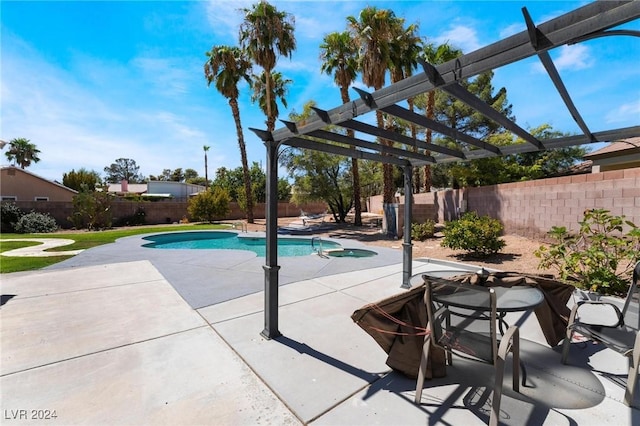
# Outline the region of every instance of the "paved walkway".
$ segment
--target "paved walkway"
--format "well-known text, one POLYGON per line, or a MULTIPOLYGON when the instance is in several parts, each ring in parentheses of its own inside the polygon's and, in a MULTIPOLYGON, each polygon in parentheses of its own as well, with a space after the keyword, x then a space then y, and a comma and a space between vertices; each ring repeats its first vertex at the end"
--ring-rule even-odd
MULTIPOLYGON (((389 370, 385 364, 386 354, 350 318, 351 312, 365 304, 398 293, 402 274, 402 262, 378 266, 352 264, 349 272, 343 263, 325 264, 336 271, 312 266, 310 277, 293 280, 280 288, 280 338, 268 341, 259 336, 264 326, 263 295, 259 290, 195 308, 205 298, 193 296, 190 303, 185 296, 193 264, 186 259, 172 261, 166 269, 179 268, 185 282, 177 285, 156 266, 166 258, 113 260, 114 252, 99 262, 102 253, 89 250, 53 269, 2 275, 2 286, 0 379, 2 424, 213 424, 220 425, 293 424, 367 425, 482 424, 488 420, 492 368, 457 360, 445 378, 427 381, 421 406, 413 404, 414 381, 389 370), (49 414, 55 409, 56 421, 37 420, 32 417, 49 414)), ((509 323, 522 322, 522 356, 529 373, 528 384, 519 395, 509 390, 510 372, 505 379, 505 391, 501 407, 501 422, 516 425, 615 425, 640 424, 640 411, 622 405, 623 389, 619 381, 627 376, 625 359, 595 344, 572 345, 571 366, 561 365, 559 350, 547 347, 535 319, 511 316, 509 323)), ((414 274, 460 266, 420 259, 413 261, 414 274)), ((215 289, 224 279, 212 279, 199 285, 215 289)), ((136 257, 139 250, 122 251, 121 257, 136 257)), ((249 269, 246 258, 237 260, 241 270, 249 269)), ((206 269, 202 259, 196 259, 197 268, 206 269)), ((209 263, 216 264, 218 259, 208 253, 209 263)), ((207 269, 211 275, 226 269, 207 269)), ((205 275, 203 271, 191 279, 196 281, 205 275)))
POLYGON ((49 257, 65 255, 76 255, 82 252, 84 250, 73 250, 49 252, 45 251, 47 249, 60 247, 72 244, 76 241, 70 239, 50 238, 19 238, 15 239, 3 239, 2 242, 10 242, 14 241, 29 242, 38 242, 38 245, 20 248, 7 251, 0 253, 0 255, 5 256, 34 257, 49 257))

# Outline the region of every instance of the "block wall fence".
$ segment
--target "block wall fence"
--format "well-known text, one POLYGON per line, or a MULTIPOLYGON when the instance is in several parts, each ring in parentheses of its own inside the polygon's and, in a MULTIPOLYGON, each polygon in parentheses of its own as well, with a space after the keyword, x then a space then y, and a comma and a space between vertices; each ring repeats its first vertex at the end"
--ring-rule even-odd
MULTIPOLYGON (((640 227, 640 167, 605 172, 536 180, 454 190, 448 190, 414 195, 413 222, 420 222, 429 217, 441 223, 455 219, 464 211, 475 211, 480 215, 488 215, 501 221, 505 228, 505 233, 514 234, 537 239, 544 239, 552 226, 563 226, 575 231, 579 226, 578 222, 583 219, 584 210, 599 208, 609 210, 612 215, 624 215, 627 219, 640 227)), ((382 196, 377 196, 372 198, 369 204, 373 213, 382 212, 382 196)), ((398 200, 398 213, 401 223, 403 218, 404 196, 398 200)))
MULTIPOLYGON (((140 207, 145 211, 145 224, 169 224, 180 221, 184 217, 190 220, 187 210, 188 203, 168 201, 145 202, 123 201, 112 202, 112 216, 114 225, 120 219, 133 216, 140 207)), ((67 229, 73 226, 67 218, 71 216, 73 211, 73 204, 69 202, 27 201, 15 201, 16 205, 24 212, 29 212, 33 211, 51 214, 60 226, 67 229)), ((289 203, 278 203, 278 217, 294 217, 299 216, 302 210, 312 214, 324 212, 327 208, 325 203, 310 203, 300 206, 289 203)), ((236 203, 230 203, 231 210, 227 217, 219 219, 223 221, 239 220, 246 217, 244 213, 236 203)), ((254 207, 254 219, 265 219, 265 203, 257 203, 254 207)))

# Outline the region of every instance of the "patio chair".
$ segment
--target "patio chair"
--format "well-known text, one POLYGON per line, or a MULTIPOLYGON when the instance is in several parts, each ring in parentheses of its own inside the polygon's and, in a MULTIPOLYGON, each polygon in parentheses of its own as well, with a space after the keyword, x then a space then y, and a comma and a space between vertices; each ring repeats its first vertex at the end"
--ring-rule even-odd
POLYGON ((489 426, 498 424, 506 358, 509 352, 513 354, 513 390, 519 393, 519 330, 517 326, 510 326, 503 337, 497 334, 497 324, 496 294, 493 288, 464 284, 424 275, 425 284, 424 302, 427 310, 427 332, 424 342, 416 386, 415 403, 420 405, 430 349, 432 345, 445 351, 448 365, 452 365, 452 354, 495 366, 495 380, 493 400, 491 407, 489 426))
POLYGON ((573 336, 576 332, 587 338, 601 343, 607 347, 627 357, 629 362, 629 372, 624 399, 624 403, 628 406, 632 405, 638 374, 638 367, 640 360, 640 322, 639 307, 640 261, 635 266, 630 287, 622 310, 615 304, 603 301, 584 300, 577 302, 572 309, 562 350, 562 363, 566 364, 573 336), (590 318, 597 318, 598 321, 581 320, 579 315, 581 309, 585 311, 587 307, 602 309, 599 313, 591 312, 590 318), (607 323, 602 319, 613 318, 607 323))

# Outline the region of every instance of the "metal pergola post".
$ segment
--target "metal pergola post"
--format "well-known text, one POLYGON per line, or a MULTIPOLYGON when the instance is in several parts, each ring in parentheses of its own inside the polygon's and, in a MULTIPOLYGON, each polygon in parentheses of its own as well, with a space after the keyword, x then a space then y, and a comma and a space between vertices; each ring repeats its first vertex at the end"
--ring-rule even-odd
POLYGON ((268 339, 272 339, 281 336, 278 326, 278 306, 279 272, 280 266, 277 265, 278 257, 277 230, 278 208, 278 148, 279 144, 273 141, 264 140, 267 151, 266 165, 267 169, 266 194, 266 253, 265 264, 263 267, 265 275, 265 313, 265 328, 260 334, 268 339))
POLYGON ((413 168, 410 164, 404 167, 404 215, 403 248, 403 275, 401 288, 410 288, 411 286, 410 279, 412 275, 412 247, 411 232, 413 195, 412 194, 412 186, 413 168))

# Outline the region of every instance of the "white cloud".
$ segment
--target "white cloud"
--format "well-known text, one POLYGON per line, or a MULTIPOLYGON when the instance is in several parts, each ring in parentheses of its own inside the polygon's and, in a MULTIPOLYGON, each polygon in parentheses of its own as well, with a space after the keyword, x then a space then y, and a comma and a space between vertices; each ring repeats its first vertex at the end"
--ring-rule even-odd
POLYGON ((437 44, 442 44, 447 43, 452 46, 461 49, 465 54, 476 50, 483 46, 479 40, 477 32, 474 28, 462 25, 455 25, 434 38, 437 44))
MULTIPOLYGON (((562 46, 555 51, 551 52, 553 62, 558 71, 566 70, 567 71, 573 71, 591 68, 595 62, 588 47, 584 45, 580 45, 566 45, 562 46)), ((544 72, 544 66, 539 62, 534 65, 534 69, 540 72, 544 72)))
POLYGON ((514 35, 526 30, 526 25, 523 23, 516 23, 508 26, 500 30, 499 35, 501 39, 504 38, 514 35))
POLYGON ((589 48, 584 45, 570 45, 561 47, 559 56, 553 60, 559 70, 567 69, 568 70, 576 70, 590 68, 595 63, 591 56, 589 48))
POLYGON ((237 42, 238 36, 239 26, 243 19, 243 15, 240 9, 249 8, 255 2, 252 0, 211 0, 205 3, 205 13, 214 33, 220 35, 224 35, 237 42))
POLYGON ((619 123, 628 121, 632 123, 640 122, 640 99, 636 100, 636 101, 625 104, 620 105, 615 109, 611 111, 605 116, 605 120, 607 124, 615 123, 619 123))

